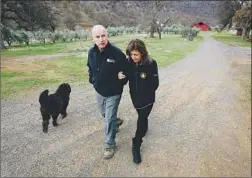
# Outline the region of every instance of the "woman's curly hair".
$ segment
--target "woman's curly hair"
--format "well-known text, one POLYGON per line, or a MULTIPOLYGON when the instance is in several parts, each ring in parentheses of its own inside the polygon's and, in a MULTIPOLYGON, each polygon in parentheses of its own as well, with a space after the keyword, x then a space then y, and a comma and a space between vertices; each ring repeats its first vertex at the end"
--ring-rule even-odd
POLYGON ((146 62, 150 60, 151 60, 149 56, 148 51, 147 51, 145 43, 141 40, 136 38, 136 39, 131 40, 128 45, 126 49, 126 55, 130 57, 130 53, 134 50, 135 50, 139 51, 142 55, 143 59, 143 61, 147 61, 146 62))

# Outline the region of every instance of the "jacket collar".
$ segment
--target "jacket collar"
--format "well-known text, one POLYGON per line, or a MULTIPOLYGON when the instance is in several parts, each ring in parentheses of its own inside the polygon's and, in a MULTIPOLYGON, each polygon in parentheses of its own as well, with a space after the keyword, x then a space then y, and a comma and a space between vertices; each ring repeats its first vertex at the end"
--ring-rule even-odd
POLYGON ((136 66, 142 66, 148 64, 148 61, 147 60, 143 60, 137 63, 135 63, 132 59, 128 58, 128 61, 132 64, 136 66))
POLYGON ((105 52, 108 51, 111 45, 111 44, 108 40, 108 44, 104 47, 106 48, 104 48, 100 51, 100 50, 96 44, 94 44, 94 49, 99 52, 105 52))

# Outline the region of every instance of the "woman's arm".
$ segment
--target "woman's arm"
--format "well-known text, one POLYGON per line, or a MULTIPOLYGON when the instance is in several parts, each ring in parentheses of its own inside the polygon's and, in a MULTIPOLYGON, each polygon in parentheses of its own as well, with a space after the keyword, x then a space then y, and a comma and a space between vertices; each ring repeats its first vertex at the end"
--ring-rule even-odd
POLYGON ((151 79, 151 88, 154 90, 152 91, 156 91, 156 90, 159 86, 159 81, 158 68, 157 64, 155 60, 154 59, 151 65, 151 77, 150 75, 151 79))

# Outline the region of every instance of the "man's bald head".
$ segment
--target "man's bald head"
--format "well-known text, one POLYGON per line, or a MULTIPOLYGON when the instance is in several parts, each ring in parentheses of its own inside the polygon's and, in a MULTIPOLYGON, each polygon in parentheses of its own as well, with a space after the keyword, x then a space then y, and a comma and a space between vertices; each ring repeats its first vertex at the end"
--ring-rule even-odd
POLYGON ((93 27, 91 31, 93 37, 93 34, 97 32, 98 31, 103 31, 107 33, 107 31, 105 27, 101 25, 97 25, 93 26, 93 27))
POLYGON ((91 31, 93 39, 93 40, 98 47, 100 49, 104 48, 108 43, 107 31, 105 27, 101 25, 97 25, 93 26, 93 27, 91 31))

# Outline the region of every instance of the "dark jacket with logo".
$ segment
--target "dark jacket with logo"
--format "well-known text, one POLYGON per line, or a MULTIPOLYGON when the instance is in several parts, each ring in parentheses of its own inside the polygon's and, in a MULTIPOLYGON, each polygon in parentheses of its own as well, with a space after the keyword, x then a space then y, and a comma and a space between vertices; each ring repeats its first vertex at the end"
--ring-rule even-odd
POLYGON ((92 83, 96 91, 104 97, 116 95, 118 94, 122 94, 123 88, 123 86, 127 83, 127 79, 119 80, 118 77, 118 72, 121 71, 126 71, 125 67, 127 67, 127 60, 125 54, 118 48, 109 43, 108 43, 101 53, 100 51, 96 45, 95 45, 89 49, 88 56, 88 61, 87 65, 89 69, 88 71, 89 73, 89 82, 92 83))
POLYGON ((135 64, 130 58, 129 61, 129 71, 128 75, 130 92, 131 97, 133 104, 135 108, 140 109, 145 107, 155 102, 155 92, 159 85, 159 81, 157 64, 155 60, 151 59, 146 60, 142 62, 135 64))

